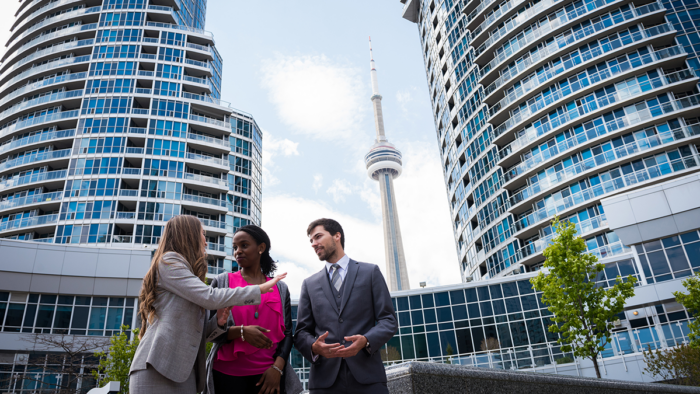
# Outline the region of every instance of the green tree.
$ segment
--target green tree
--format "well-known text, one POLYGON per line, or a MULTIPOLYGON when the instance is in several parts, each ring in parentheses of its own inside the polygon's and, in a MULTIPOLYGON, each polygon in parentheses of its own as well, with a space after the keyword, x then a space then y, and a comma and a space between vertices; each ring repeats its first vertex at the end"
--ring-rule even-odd
POLYGON ((97 369, 92 371, 92 373, 97 382, 99 388, 108 382, 113 381, 120 381, 120 394, 128 394, 128 380, 130 367, 139 343, 138 333, 140 332, 138 328, 132 329, 132 339, 129 339, 129 334, 126 332, 130 327, 122 324, 120 333, 110 338, 110 346, 108 352, 98 352, 94 355, 99 358, 99 365, 97 369))
POLYGON ((556 323, 549 326, 549 331, 560 334, 558 341, 562 346, 562 352, 572 352, 575 356, 592 359, 597 377, 601 378, 597 357, 610 340, 611 332, 616 315, 622 312, 627 299, 633 296, 636 279, 630 275, 624 280, 618 276, 616 284, 608 289, 595 283, 596 276, 604 269, 604 265, 597 263, 597 258, 586 251, 585 241, 578 236, 575 224, 567 221, 561 222, 556 216, 552 223, 556 233, 551 243, 544 251, 545 260, 544 268, 537 277, 532 278, 531 282, 536 290, 542 291, 542 301, 555 316, 551 319, 556 323))
POLYGON ((688 328, 690 329, 689 337, 690 341, 690 346, 700 349, 700 323, 697 317, 698 311, 700 311, 700 273, 696 273, 695 276, 690 277, 682 282, 689 294, 685 294, 679 291, 673 293, 677 301, 685 307, 691 315, 696 319, 688 324, 688 328))
POLYGON ((663 381, 674 384, 689 386, 700 386, 700 348, 684 344, 671 348, 652 350, 650 345, 648 345, 648 350, 644 352, 644 360, 646 365, 644 373, 652 375, 652 377, 659 377, 663 381))

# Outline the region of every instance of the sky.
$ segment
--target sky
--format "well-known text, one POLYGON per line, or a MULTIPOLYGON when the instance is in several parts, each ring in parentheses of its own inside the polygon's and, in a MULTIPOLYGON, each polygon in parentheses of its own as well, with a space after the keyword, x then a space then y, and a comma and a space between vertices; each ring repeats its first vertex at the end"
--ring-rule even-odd
MULTIPOLYGON (((352 259, 377 264, 385 273, 384 250, 379 185, 368 178, 363 160, 374 141, 375 131, 372 111, 368 40, 371 35, 383 106, 386 136, 403 154, 403 173, 395 182, 397 203, 411 288, 418 288, 421 281, 433 286, 458 283, 460 279, 457 257, 417 27, 401 17, 402 4, 398 1, 357 0, 349 2, 321 0, 289 1, 248 1, 208 0, 206 29, 214 33, 217 48, 223 58, 222 99, 231 102, 233 107, 253 114, 263 133, 263 184, 262 227, 271 235, 271 256, 279 262, 278 272, 288 272, 287 282, 293 297, 298 296, 303 280, 323 267, 310 246, 306 233, 307 224, 320 217, 335 218, 343 226, 346 237, 346 252, 352 259)), ((0 12, 0 41, 6 43, 12 14, 0 12)), ((0 0, 14 4, 14 0, 0 0)))

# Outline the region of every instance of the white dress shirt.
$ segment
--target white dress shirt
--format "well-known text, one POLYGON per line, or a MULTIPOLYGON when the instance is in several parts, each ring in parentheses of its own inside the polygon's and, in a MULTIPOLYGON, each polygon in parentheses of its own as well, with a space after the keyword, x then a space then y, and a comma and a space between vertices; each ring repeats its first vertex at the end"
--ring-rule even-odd
POLYGON ((344 281, 347 273, 349 261, 350 260, 346 253, 342 258, 335 263, 334 264, 326 262, 326 267, 328 274, 329 278, 332 284, 332 278, 333 272, 331 268, 332 266, 337 265, 338 267, 338 272, 342 281, 344 281))

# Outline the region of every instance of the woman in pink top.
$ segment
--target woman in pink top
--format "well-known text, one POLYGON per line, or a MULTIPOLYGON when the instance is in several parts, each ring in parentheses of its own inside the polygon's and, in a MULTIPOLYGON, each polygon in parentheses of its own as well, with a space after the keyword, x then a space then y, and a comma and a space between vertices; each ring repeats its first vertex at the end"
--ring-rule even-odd
MULTIPOLYGON (((279 282, 272 292, 261 295, 261 305, 233 306, 230 311, 233 324, 228 326, 226 341, 211 350, 217 353, 210 355, 214 394, 235 393, 267 393, 285 394, 285 373, 294 373, 291 368, 285 369, 290 353, 293 340, 290 296, 286 284, 279 282)), ((253 225, 238 228, 233 240, 234 256, 240 268, 238 272, 220 275, 212 285, 225 286, 227 281, 230 289, 268 282, 277 266, 270 256, 270 239, 263 229, 253 225)))

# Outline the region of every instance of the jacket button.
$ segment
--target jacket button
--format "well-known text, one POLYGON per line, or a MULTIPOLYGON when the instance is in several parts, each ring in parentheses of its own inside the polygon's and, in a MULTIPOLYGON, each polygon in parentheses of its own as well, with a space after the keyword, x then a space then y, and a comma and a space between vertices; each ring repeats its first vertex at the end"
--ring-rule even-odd
POLYGON ((343 323, 343 319, 341 318, 339 318, 339 322, 342 323, 343 323))
POLYGON ((345 340, 341 340, 341 344, 345 344, 345 340))
POLYGON ((341 298, 341 295, 337 295, 337 298, 341 298))

